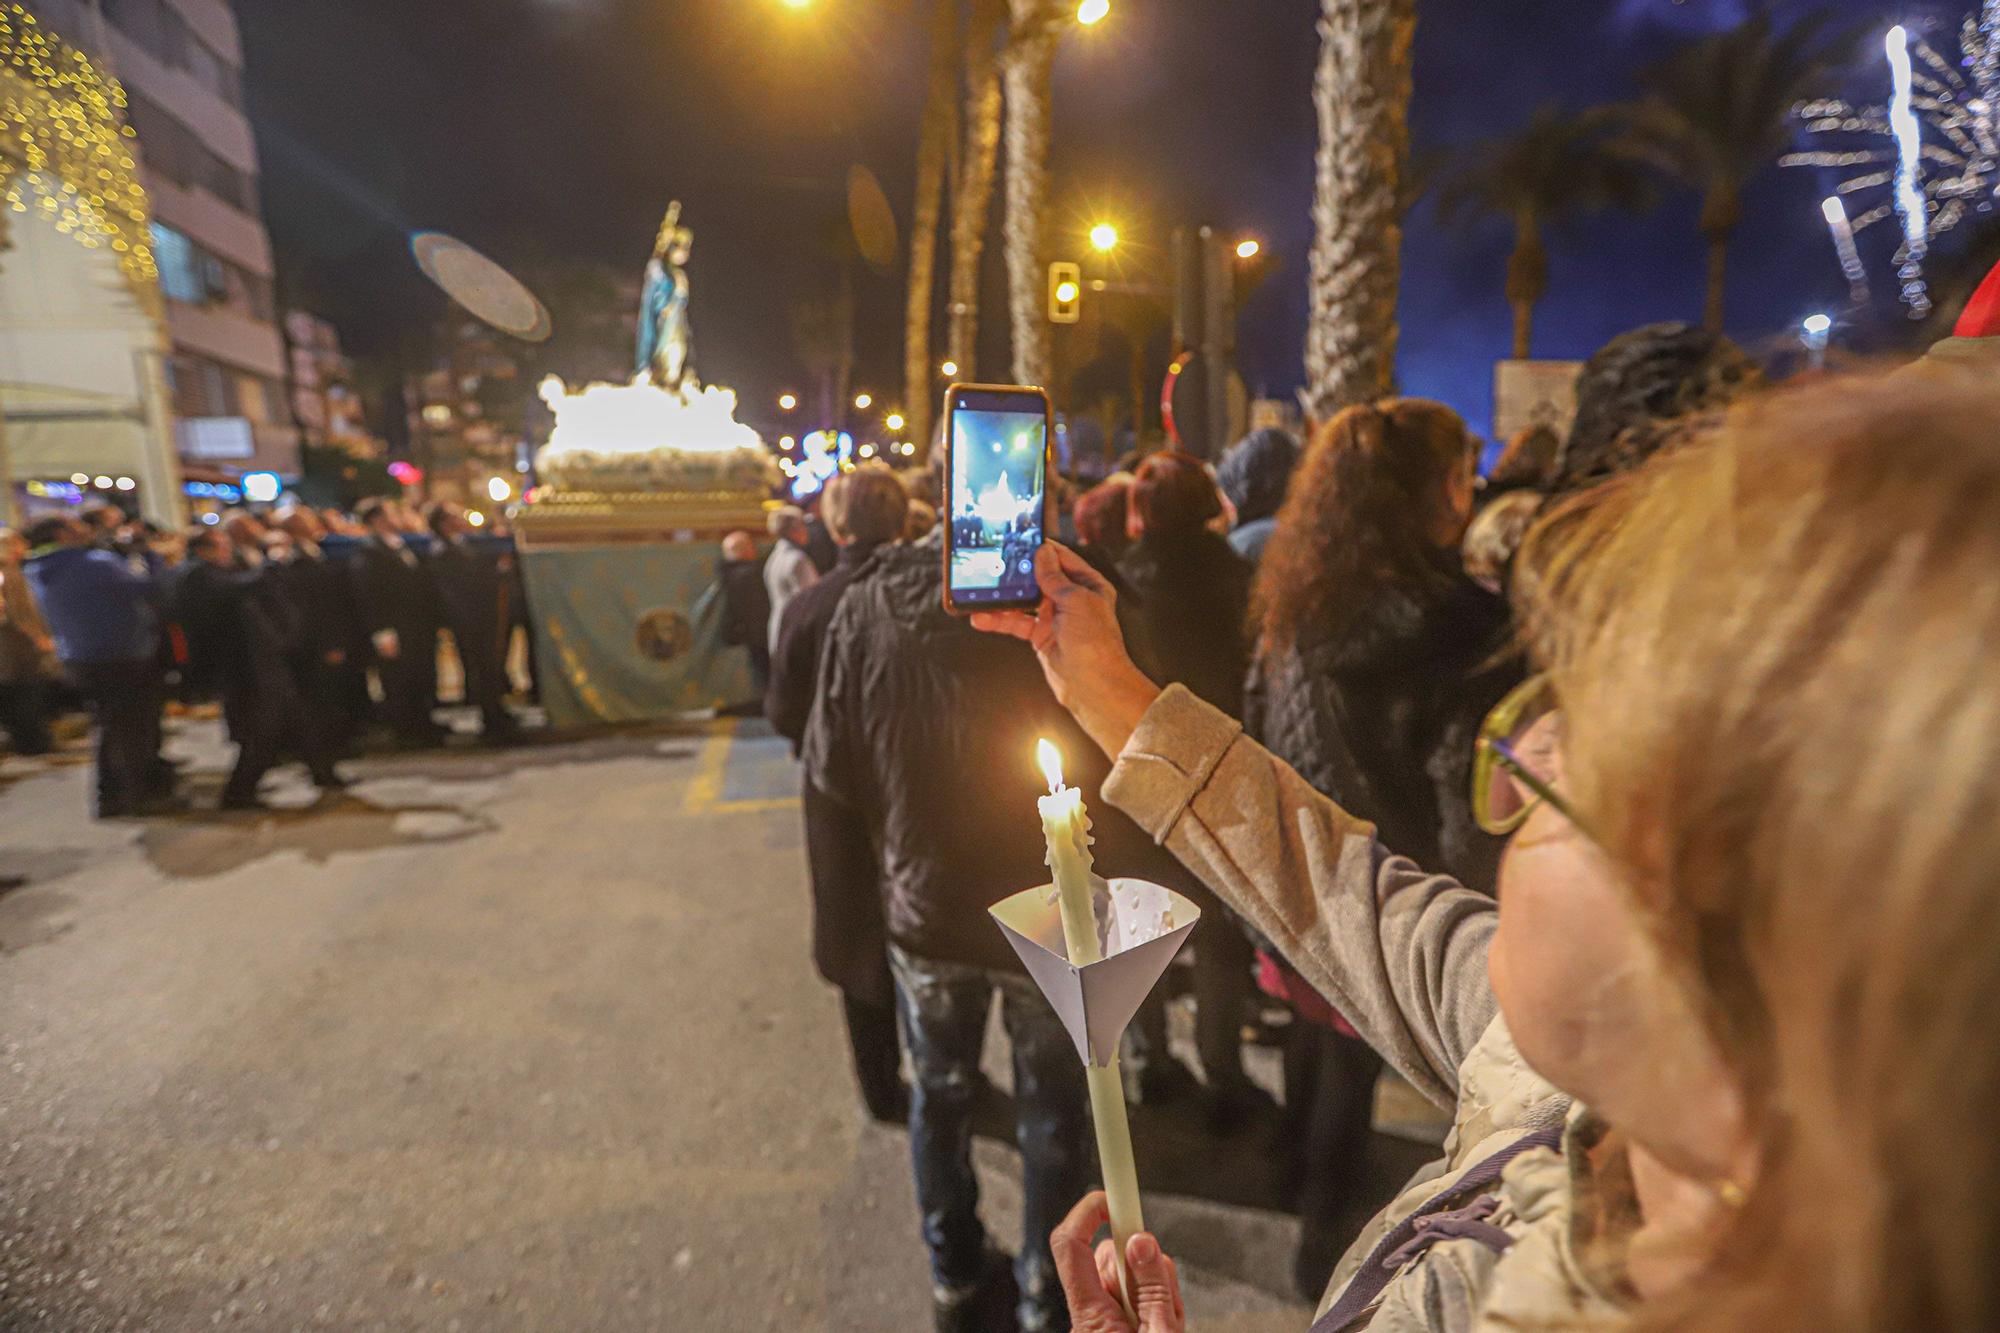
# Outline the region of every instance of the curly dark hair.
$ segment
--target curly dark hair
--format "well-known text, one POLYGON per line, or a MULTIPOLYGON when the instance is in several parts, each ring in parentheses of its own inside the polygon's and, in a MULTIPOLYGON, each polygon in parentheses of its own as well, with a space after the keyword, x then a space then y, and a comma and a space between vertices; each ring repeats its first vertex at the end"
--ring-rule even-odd
POLYGON ((1462 417, 1443 403, 1418 399, 1389 399, 1373 405, 1349 407, 1319 427, 1296 473, 1261 561, 1253 592, 1252 625, 1266 651, 1292 648, 1307 625, 1329 624, 1337 634, 1361 614, 1380 593, 1392 590, 1421 595, 1449 583, 1450 564, 1439 559, 1438 535, 1452 476, 1470 464, 1474 444, 1462 417))

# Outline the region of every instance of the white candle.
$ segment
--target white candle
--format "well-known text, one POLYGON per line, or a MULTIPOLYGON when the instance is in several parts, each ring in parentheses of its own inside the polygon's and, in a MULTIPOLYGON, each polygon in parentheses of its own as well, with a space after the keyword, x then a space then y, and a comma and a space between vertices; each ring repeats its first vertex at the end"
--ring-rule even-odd
MULTIPOLYGON (((1067 960, 1079 969, 1100 961, 1103 955, 1094 901, 1096 880, 1090 850, 1090 822, 1079 790, 1062 784, 1060 754, 1052 743, 1043 738, 1038 744, 1038 757, 1051 793, 1038 801, 1048 848, 1048 862, 1060 903, 1067 960)), ((1118 1059, 1114 1053, 1106 1065, 1085 1064, 1100 1160, 1108 1202, 1123 1304, 1137 1321, 1125 1250, 1131 1237, 1144 1229, 1132 1142, 1118 1059)))

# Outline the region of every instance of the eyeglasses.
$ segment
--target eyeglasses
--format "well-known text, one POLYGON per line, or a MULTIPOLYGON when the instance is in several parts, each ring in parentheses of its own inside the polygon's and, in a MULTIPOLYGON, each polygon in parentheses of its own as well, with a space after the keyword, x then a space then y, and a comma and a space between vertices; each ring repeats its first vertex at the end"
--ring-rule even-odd
POLYGON ((1546 803, 1572 824, 1582 827, 1572 808, 1555 789, 1550 778, 1560 737, 1557 701, 1547 676, 1536 676, 1514 689, 1489 712, 1477 738, 1473 770, 1472 810, 1479 827, 1493 835, 1507 835, 1521 827, 1538 803, 1546 803))

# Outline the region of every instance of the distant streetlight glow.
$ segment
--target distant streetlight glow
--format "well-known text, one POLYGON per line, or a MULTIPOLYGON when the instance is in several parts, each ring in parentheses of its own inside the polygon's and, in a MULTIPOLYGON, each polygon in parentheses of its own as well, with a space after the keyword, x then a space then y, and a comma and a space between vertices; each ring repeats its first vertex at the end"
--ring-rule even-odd
POLYGON ((809 8, 813 0, 781 0, 784 6, 793 10, 803 10, 809 8))
POLYGON ((905 423, 905 417, 899 413, 892 412, 885 417, 884 425, 891 431, 900 431, 905 423))
POLYGON ((959 373, 959 366, 955 361, 947 360, 940 365, 940 373, 947 378, 955 378, 959 373))
POLYGON ((495 477, 489 480, 487 491, 489 497, 495 504, 503 504, 511 498, 512 492, 509 483, 501 478, 495 477))
POLYGON ((1120 239, 1118 229, 1110 223, 1100 223, 1091 228, 1090 239, 1093 248, 1102 253, 1108 253, 1116 248, 1120 239))
POLYGON ((1081 0, 1077 12, 1077 21, 1084 26, 1093 26, 1108 17, 1111 7, 1110 0, 1081 0))
POLYGON ((1247 260, 1255 258, 1261 251, 1261 243, 1253 237, 1240 242, 1236 249, 1236 253, 1239 259, 1247 260))
POLYGON ((1808 335, 1822 336, 1828 333, 1832 326, 1832 320, 1826 313, 1815 313, 1803 319, 1803 329, 1808 335))
POLYGON ((1073 281, 1064 281, 1057 285, 1055 293, 1057 302, 1063 305, 1070 305, 1077 301, 1080 295, 1079 285, 1073 281))
POLYGON ((781 438, 779 442, 781 449, 788 452, 796 448, 797 444, 797 440, 794 436, 788 435, 781 438))
POLYGON ((871 407, 874 401, 871 394, 864 392, 856 395, 853 406, 858 410, 864 411, 871 407))
POLYGON ((486 519, 484 514, 477 510, 469 510, 465 515, 467 522, 475 528, 484 526, 486 519))
POLYGON ((778 401, 781 410, 788 412, 793 411, 798 406, 798 398, 793 394, 788 392, 781 395, 778 401))

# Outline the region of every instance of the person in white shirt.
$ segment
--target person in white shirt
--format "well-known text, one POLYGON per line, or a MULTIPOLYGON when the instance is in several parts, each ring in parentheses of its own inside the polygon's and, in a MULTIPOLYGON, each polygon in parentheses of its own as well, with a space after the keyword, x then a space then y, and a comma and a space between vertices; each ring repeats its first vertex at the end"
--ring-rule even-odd
POLYGON ((776 540, 765 566, 764 579, 771 606, 767 637, 771 647, 775 650, 779 625, 786 607, 794 596, 817 582, 820 575, 806 549, 809 535, 804 513, 799 508, 787 505, 774 510, 768 517, 769 532, 776 540))

